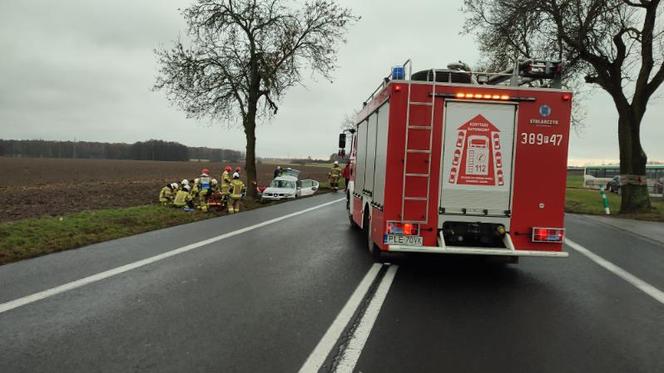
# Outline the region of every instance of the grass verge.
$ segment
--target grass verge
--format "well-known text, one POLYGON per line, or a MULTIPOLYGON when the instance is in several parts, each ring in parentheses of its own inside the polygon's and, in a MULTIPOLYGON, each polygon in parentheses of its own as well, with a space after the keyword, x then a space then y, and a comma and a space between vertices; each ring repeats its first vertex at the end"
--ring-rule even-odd
MULTIPOLYGON (((599 191, 595 190, 571 188, 567 188, 566 197, 565 211, 571 213, 598 215, 605 215, 602 199, 599 191)), ((650 211, 637 214, 619 214, 620 206, 620 196, 614 193, 607 193, 611 215, 616 217, 640 220, 659 221, 664 221, 664 199, 660 198, 651 198, 651 202, 653 207, 650 211)))
POLYGON ((71 214, 58 217, 51 217, 33 218, 0 224, 0 265, 20 260, 74 248, 144 232, 205 219, 214 215, 197 212, 186 212, 182 210, 155 205, 149 205, 127 208, 97 210, 71 214))
MULTIPOLYGON (((194 222, 224 215, 223 212, 212 211, 205 213, 199 211, 187 212, 183 210, 159 205, 145 205, 130 208, 108 209, 89 211, 54 217, 29 218, 12 222, 0 223, 0 265, 52 253, 81 247, 92 244, 177 225, 194 222)), ((281 202, 262 203, 248 199, 243 201, 242 206, 243 211, 276 204, 281 202)))

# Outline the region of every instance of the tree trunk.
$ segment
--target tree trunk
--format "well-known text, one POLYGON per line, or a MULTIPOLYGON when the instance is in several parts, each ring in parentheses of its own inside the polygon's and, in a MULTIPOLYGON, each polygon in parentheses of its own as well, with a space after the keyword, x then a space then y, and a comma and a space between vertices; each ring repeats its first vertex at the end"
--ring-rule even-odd
POLYGON ((620 111, 619 118, 619 141, 620 157, 621 191, 622 195, 620 213, 631 213, 650 210, 651 204, 646 182, 646 171, 647 157, 641 146, 640 137, 640 124, 642 115, 636 115, 630 110, 620 111))
POLYGON ((246 156, 245 169, 247 177, 247 195, 251 198, 257 198, 256 181, 257 177, 255 149, 256 143, 255 129, 256 127, 256 112, 250 110, 244 120, 244 129, 246 140, 246 156))

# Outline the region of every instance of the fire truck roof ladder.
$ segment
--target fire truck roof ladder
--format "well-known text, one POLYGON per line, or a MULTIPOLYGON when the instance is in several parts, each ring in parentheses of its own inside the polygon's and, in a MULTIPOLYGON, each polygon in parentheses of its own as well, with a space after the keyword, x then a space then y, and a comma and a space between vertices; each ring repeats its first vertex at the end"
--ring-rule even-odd
MULTIPOLYGON (((428 223, 429 209, 430 187, 431 165, 435 103, 436 98, 435 93, 431 95, 431 101, 421 102, 415 102, 411 101, 411 93, 409 88, 407 99, 407 113, 404 162, 404 170, 402 184, 401 218, 415 223, 428 223), (427 149, 419 149, 410 147, 409 137, 418 132, 428 132, 428 137, 429 141, 427 149), (407 203, 425 202, 424 215, 416 219, 412 219, 412 216, 406 216, 407 203), (412 181, 418 178, 424 178, 426 183, 426 197, 409 195, 415 188, 408 188, 412 181), (419 109, 423 107, 430 111, 430 115, 428 115, 428 123, 412 123, 411 111, 416 107, 419 109), (409 172, 410 163, 409 158, 413 162, 423 161, 421 154, 425 154, 425 159, 427 169, 426 173, 409 172)), ((433 69, 433 76, 435 82, 436 71, 433 69)), ((434 88, 432 84, 432 93, 434 88)))

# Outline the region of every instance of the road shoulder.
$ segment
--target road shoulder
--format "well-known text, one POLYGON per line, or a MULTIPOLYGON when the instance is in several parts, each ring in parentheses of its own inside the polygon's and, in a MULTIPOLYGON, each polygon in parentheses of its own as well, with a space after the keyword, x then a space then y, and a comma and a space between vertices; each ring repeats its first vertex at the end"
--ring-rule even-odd
POLYGON ((578 216, 598 222, 612 227, 619 230, 628 232, 658 243, 664 245, 664 223, 660 222, 654 222, 637 220, 603 216, 585 215, 576 215, 578 216))

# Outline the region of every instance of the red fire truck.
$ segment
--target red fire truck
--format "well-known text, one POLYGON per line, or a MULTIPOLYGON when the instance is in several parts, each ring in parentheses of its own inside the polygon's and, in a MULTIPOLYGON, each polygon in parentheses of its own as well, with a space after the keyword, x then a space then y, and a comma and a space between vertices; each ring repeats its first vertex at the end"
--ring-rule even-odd
MULTIPOLYGON (((530 60, 517 63, 513 68, 499 73, 473 72, 464 64, 450 64, 447 69, 434 69, 411 73, 411 61, 395 68, 364 104, 350 132, 352 141, 350 152, 351 174, 347 196, 350 224, 365 231, 370 252, 377 257, 386 252, 405 252, 488 255, 500 257, 509 262, 517 262, 520 256, 567 257, 563 249, 565 185, 572 98, 571 92, 560 89, 561 63, 530 60)), ((339 144, 345 154, 346 134, 340 134, 339 144)))

